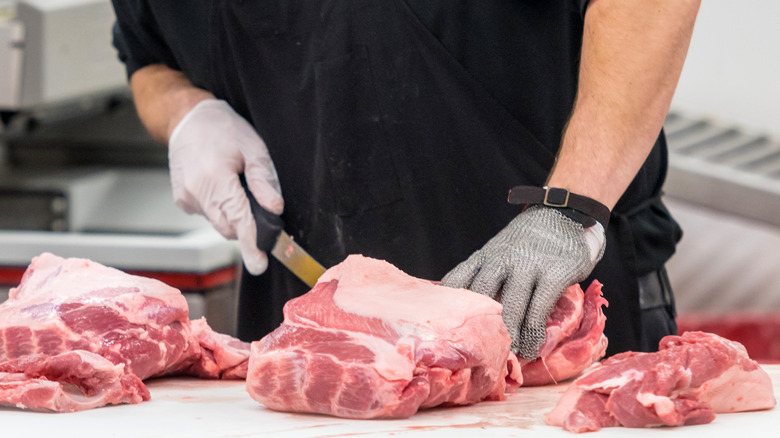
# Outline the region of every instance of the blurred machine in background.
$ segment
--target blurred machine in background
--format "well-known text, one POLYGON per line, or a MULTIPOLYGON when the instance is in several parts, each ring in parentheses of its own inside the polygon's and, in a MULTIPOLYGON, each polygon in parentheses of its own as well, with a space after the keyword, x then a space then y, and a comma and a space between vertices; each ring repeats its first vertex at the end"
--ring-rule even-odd
POLYGON ((668 266, 669 275, 676 297, 680 330, 701 330, 715 333, 743 343, 753 359, 780 364, 780 141, 772 136, 714 118, 695 117, 674 110, 668 115, 665 127, 670 149, 670 168, 665 187, 667 204, 684 231, 684 236, 668 266))
POLYGON ((182 290, 189 301, 191 318, 206 316, 214 330, 234 334, 239 255, 235 244, 222 238, 202 217, 185 215, 173 203, 167 167, 167 150, 149 137, 138 119, 128 91, 124 70, 111 44, 111 28, 115 17, 109 0, 28 0, 11 2, 0 0, 0 139, 0 301, 4 300, 10 287, 16 286, 32 257, 47 251, 65 257, 84 257, 112 267, 158 279, 182 290))
POLYGON ((780 140, 769 135, 711 117, 696 117, 672 110, 665 124, 670 151, 670 167, 665 188, 670 207, 684 230, 684 237, 670 265, 670 276, 678 296, 678 303, 681 313, 705 312, 714 313, 759 312, 780 312, 780 140))
POLYGON ((105 93, 125 85, 123 70, 110 43, 110 33, 114 17, 110 2, 101 0, 25 0, 16 2, 7 2, 2 10, 5 16, 0 19, 0 68, 0 110, 14 110, 73 100, 81 100, 92 95, 105 93))

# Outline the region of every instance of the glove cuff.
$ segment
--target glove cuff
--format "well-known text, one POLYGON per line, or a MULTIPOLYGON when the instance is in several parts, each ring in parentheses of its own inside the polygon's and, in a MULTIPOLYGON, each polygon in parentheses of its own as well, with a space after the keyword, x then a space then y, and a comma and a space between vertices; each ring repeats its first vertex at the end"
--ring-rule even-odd
POLYGON ((592 226, 598 221, 606 231, 610 216, 610 210, 603 204, 591 198, 571 193, 568 189, 551 187, 518 186, 509 190, 508 202, 512 204, 535 205, 542 205, 553 208, 573 220, 581 224, 586 228, 592 226))

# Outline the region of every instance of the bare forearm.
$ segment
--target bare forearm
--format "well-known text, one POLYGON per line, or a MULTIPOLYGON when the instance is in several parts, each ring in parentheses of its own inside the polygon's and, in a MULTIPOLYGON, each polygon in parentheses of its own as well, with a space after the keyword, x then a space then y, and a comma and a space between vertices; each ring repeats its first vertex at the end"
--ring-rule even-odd
POLYGON ((563 187, 601 201, 611 209, 631 182, 649 153, 661 129, 679 78, 690 40, 700 0, 593 0, 586 14, 578 93, 574 109, 567 127, 555 167, 548 180, 550 186, 563 187))
POLYGON ((140 69, 131 76, 131 86, 137 111, 141 120, 154 139, 162 143, 167 143, 172 131, 185 114, 199 102, 205 99, 214 97, 210 92, 196 87, 180 72, 159 64, 155 64, 140 69))

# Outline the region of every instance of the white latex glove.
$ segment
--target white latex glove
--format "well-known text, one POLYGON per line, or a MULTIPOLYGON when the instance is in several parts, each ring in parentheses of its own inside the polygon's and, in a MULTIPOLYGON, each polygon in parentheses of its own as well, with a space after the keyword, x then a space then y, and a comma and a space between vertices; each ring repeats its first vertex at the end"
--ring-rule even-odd
POLYGON ((283 199, 275 168, 265 144, 250 124, 233 110, 224 100, 205 99, 190 110, 174 129, 169 140, 169 164, 174 198, 177 205, 189 214, 200 214, 206 217, 218 232, 228 239, 237 239, 245 266, 250 273, 257 275, 265 271, 268 262, 266 254, 256 247, 256 229, 249 202, 239 179, 239 173, 244 172, 249 187, 259 204, 272 213, 281 214, 283 210, 283 199))

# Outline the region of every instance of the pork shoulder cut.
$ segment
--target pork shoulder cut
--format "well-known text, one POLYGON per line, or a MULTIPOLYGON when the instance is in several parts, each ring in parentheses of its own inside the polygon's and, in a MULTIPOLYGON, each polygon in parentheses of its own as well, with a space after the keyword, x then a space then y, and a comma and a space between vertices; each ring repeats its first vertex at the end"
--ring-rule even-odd
POLYGON ((522 377, 516 358, 509 350, 510 340, 501 318, 501 305, 490 298, 462 289, 453 289, 407 275, 387 262, 352 254, 343 262, 327 271, 310 292, 287 303, 284 308, 284 323, 261 340, 252 344, 246 388, 252 398, 273 410, 319 413, 351 418, 402 418, 411 416, 419 409, 442 405, 468 405, 484 400, 504 400, 506 387, 515 388, 522 377))
POLYGON ((716 413, 747 411, 773 408, 776 404, 770 377, 756 362, 750 359, 742 345, 710 333, 698 332, 687 332, 680 336, 667 336, 661 340, 658 353, 625 352, 607 359, 572 383, 554 408, 545 418, 546 423, 574 432, 594 431, 609 426, 641 427, 701 424, 712 422, 716 413))
POLYGON ((110 404, 131 403, 139 403, 150 399, 150 392, 138 377, 124 372, 124 364, 115 365, 100 355, 81 350, 77 350, 50 356, 42 354, 33 354, 0 363, 0 405, 40 411, 72 412, 90 409, 110 404))
POLYGON ((151 377, 173 375, 192 375, 205 378, 245 378, 249 352, 249 344, 213 331, 204 320, 189 322, 187 302, 180 291, 154 279, 131 275, 86 259, 62 258, 45 252, 32 260, 18 287, 10 290, 9 299, 0 305, 0 363, 33 355, 37 357, 57 357, 68 352, 89 352, 100 356, 115 365, 121 365, 121 372, 143 380, 151 377))
POLYGON ((557 302, 547 321, 545 341, 540 349, 539 358, 531 363, 519 357, 523 378, 523 386, 536 386, 557 383, 575 376, 604 356, 608 341, 603 332, 606 320, 601 306, 609 305, 602 295, 602 285, 595 279, 584 293, 578 284, 568 287, 557 302))

